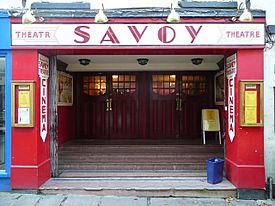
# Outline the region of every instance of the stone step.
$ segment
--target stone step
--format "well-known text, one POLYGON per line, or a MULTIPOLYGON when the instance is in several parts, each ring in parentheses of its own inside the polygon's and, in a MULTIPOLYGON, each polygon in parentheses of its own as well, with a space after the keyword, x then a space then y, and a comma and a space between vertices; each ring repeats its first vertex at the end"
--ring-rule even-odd
POLYGON ((219 152, 223 152, 223 148, 219 147, 207 147, 197 146, 189 147, 183 146, 185 147, 179 146, 150 146, 146 145, 134 146, 101 146, 95 145, 97 146, 76 146, 68 147, 68 146, 60 148, 60 152, 72 152, 70 151, 77 152, 89 152, 96 153, 100 152, 111 153, 122 153, 143 152, 150 152, 148 153, 156 152, 160 153, 169 152, 188 152, 198 153, 219 152))
POLYGON ((134 178, 147 177, 147 178, 151 177, 155 178, 156 177, 164 177, 168 178, 173 177, 190 177, 197 178, 206 177, 206 171, 196 170, 185 170, 171 171, 173 172, 167 171, 119 171, 113 172, 115 171, 99 171, 79 170, 65 170, 61 172, 59 176, 61 178, 115 178, 113 177, 120 178, 130 177, 134 178))
POLYGON ((158 171, 167 170, 171 171, 182 170, 205 170, 206 166, 205 164, 201 164, 197 163, 196 164, 190 163, 191 164, 177 163, 173 163, 169 164, 165 163, 153 163, 155 164, 149 163, 118 163, 105 163, 107 164, 99 163, 95 163, 91 164, 87 163, 71 163, 69 164, 60 164, 59 166, 60 170, 80 170, 109 171, 107 170, 114 171, 133 171, 137 170, 144 171, 158 171))
POLYGON ((79 159, 104 158, 127 159, 131 159, 135 158, 140 159, 147 158, 162 159, 167 158, 184 159, 188 159, 192 158, 197 159, 203 158, 204 159, 217 156, 221 157, 224 154, 220 153, 216 153, 200 154, 172 154, 174 153, 169 154, 165 153, 166 154, 158 154, 154 153, 148 154, 141 153, 125 154, 112 154, 104 153, 100 154, 80 153, 59 153, 59 157, 61 158, 68 159, 68 158, 75 159, 79 159))
POLYGON ((160 163, 172 164, 177 163, 205 163, 208 159, 204 157, 196 158, 189 157, 191 158, 174 157, 176 158, 171 157, 167 158, 149 158, 151 157, 144 158, 130 157, 132 158, 124 157, 119 158, 113 157, 109 157, 111 158, 105 157, 90 157, 92 158, 85 157, 87 158, 82 157, 78 158, 74 157, 75 158, 69 158, 69 156, 66 160, 64 157, 59 159, 59 164, 66 164, 85 163, 96 163, 100 164, 109 163, 136 163, 134 164, 141 163, 145 163, 149 164, 160 163))
POLYGON ((101 195, 137 196, 152 197, 216 197, 223 198, 236 196, 236 188, 229 182, 225 179, 220 183, 215 185, 207 183, 206 177, 171 177, 141 178, 143 177, 135 178, 115 178, 53 178, 49 180, 44 184, 39 189, 42 194, 78 194, 101 195))

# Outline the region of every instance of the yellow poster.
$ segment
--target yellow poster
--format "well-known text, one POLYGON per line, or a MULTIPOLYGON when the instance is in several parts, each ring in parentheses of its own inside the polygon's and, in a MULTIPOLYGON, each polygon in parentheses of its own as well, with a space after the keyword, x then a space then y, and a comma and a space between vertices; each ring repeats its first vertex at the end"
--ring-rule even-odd
POLYGON ((215 121, 215 110, 207 110, 206 112, 206 116, 208 121, 215 121))
POLYGON ((257 91, 245 91, 245 117, 244 119, 245 123, 250 124, 256 124, 257 122, 257 91))
POLYGON ((21 108, 30 108, 30 91, 19 91, 18 94, 18 107, 21 108))
POLYGON ((218 131, 220 130, 219 113, 218 109, 203 109, 202 112, 202 123, 203 131, 218 131))

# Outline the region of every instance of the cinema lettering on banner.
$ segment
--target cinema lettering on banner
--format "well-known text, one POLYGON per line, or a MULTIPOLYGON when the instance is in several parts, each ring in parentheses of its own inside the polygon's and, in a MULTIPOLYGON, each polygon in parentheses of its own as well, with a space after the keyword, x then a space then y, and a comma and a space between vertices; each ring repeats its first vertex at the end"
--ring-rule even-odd
POLYGON ((235 135, 235 77, 237 73, 237 69, 236 54, 234 54, 226 59, 226 74, 228 82, 228 101, 227 99, 228 105, 228 131, 229 137, 231 142, 233 142, 235 135))
POLYGON ((48 120, 47 115, 48 114, 47 109, 48 105, 47 107, 48 98, 47 91, 49 72, 49 59, 46 57, 40 54, 39 53, 38 64, 38 72, 40 79, 40 136, 43 142, 45 142, 47 135, 47 125, 48 120))

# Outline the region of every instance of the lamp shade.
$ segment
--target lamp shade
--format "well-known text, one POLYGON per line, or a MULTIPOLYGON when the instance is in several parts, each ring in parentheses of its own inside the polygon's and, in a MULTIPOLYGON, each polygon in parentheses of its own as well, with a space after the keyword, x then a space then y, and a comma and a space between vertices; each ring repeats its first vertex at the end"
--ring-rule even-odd
POLYGON ((25 24, 30 24, 35 22, 36 20, 34 16, 35 15, 33 15, 31 10, 28 10, 22 17, 22 23, 25 24))
POLYGON ((167 18, 167 22, 179 22, 180 20, 180 15, 176 12, 174 8, 172 8, 170 13, 167 18))
POLYGON ((97 23, 104 23, 108 22, 108 19, 106 15, 104 14, 103 9, 100 9, 98 13, 96 14, 94 22, 97 23))
POLYGON ((244 9, 243 13, 242 14, 239 18, 239 21, 249 22, 253 20, 253 18, 252 14, 248 9, 244 9))

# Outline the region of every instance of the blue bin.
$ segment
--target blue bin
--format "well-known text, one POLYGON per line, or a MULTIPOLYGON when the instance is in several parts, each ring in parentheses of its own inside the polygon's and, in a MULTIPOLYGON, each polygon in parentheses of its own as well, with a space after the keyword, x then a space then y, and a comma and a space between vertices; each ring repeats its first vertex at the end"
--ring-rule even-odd
POLYGON ((207 182, 212 184, 216 184, 222 182, 223 178, 223 171, 224 163, 224 159, 218 158, 211 158, 207 160, 207 182))

